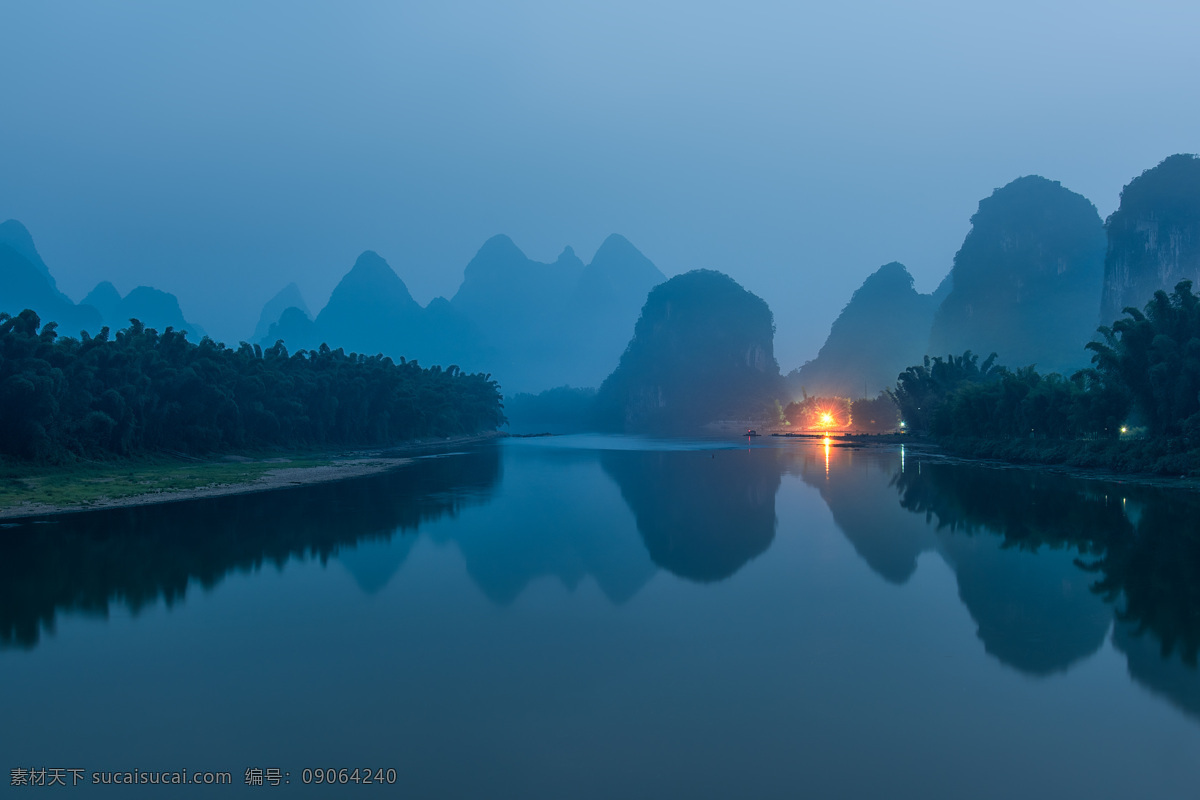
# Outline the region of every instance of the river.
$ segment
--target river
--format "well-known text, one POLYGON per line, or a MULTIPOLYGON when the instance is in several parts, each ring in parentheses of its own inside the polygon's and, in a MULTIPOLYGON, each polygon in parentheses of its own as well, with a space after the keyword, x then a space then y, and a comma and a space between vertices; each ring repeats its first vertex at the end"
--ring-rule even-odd
POLYGON ((0 756, 8 785, 41 769, 98 796, 217 797, 251 793, 304 796, 521 797, 1181 798, 1195 796, 1200 774, 1200 495, 1181 491, 944 461, 900 447, 858 447, 774 438, 721 441, 571 436, 513 440, 419 459, 386 475, 277 492, 47 518, 0 528, 0 756), (231 786, 93 786, 129 772, 134 777, 228 772, 231 786), (327 779, 354 781, 376 788, 328 786, 327 779))

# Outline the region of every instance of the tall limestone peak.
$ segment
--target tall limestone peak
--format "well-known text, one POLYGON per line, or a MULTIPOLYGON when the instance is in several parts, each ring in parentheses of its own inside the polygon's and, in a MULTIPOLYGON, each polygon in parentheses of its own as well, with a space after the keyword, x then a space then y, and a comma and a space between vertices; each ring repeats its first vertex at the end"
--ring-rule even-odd
POLYGON ((1124 187, 1118 209, 1106 221, 1108 241, 1100 322, 1107 325, 1120 317, 1125 307, 1142 308, 1158 289, 1171 290, 1180 280, 1191 280, 1200 286, 1200 158, 1187 154, 1176 154, 1147 170, 1124 187))
POLYGON ((347 349, 371 354, 382 352, 390 355, 411 357, 411 338, 420 325, 422 308, 412 297, 403 281, 381 256, 373 251, 364 251, 334 289, 329 301, 316 318, 316 327, 321 337, 333 346, 342 346, 347 349))
POLYGON ((360 255, 351 269, 336 286, 325 309, 321 313, 321 317, 331 310, 340 311, 339 307, 347 303, 386 308, 396 311, 415 312, 419 307, 403 281, 383 258, 373 251, 367 250, 360 255))
POLYGON ((0 245, 6 245, 15 251, 31 264, 38 269, 53 289, 57 289, 56 283, 49 270, 37 250, 31 235, 23 223, 15 219, 10 219, 0 224, 0 245))
POLYGON ((625 431, 692 430, 714 421, 746 418, 762 414, 779 392, 779 369, 773 353, 774 322, 768 304, 722 273, 710 270, 695 270, 668 280, 650 292, 618 368, 601 384, 596 403, 601 426, 625 431))
POLYGON ((1036 364, 1042 371, 1070 372, 1089 363, 1084 345, 1094 333, 1096 313, 1103 277, 1104 231, 1094 204, 1056 182, 1033 174, 1013 181, 980 202, 978 211, 971 219, 972 227, 953 262, 951 291, 936 313, 930 338, 931 354, 961 353, 968 349, 978 353, 998 352, 1000 363, 1014 367, 1036 364))
POLYGON ((828 338, 816 357, 788 376, 788 383, 792 394, 830 395, 854 398, 869 397, 894 384, 898 374, 911 365, 920 363, 924 355, 936 306, 935 295, 922 295, 914 289, 912 277, 905 266, 892 261, 872 273, 854 293, 833 324, 828 338))

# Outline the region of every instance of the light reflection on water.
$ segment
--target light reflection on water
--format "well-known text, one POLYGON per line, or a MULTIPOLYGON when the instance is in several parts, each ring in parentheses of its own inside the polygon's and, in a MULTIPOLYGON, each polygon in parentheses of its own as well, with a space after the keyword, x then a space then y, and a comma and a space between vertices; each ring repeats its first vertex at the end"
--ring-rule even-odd
POLYGON ((389 766, 420 796, 794 796, 801 790, 820 796, 1173 796, 1192 784, 1200 730, 1200 689, 1195 664, 1200 635, 1200 536, 1196 498, 1146 487, 1114 486, 1044 473, 943 463, 903 448, 849 448, 821 440, 650 440, 628 437, 577 436, 519 440, 415 463, 388 476, 286 492, 76 516, 0 531, 1 752, 12 762, 93 769, 230 769, 238 786, 246 767, 389 766), (1137 758, 1117 732, 1137 730, 1137 758))

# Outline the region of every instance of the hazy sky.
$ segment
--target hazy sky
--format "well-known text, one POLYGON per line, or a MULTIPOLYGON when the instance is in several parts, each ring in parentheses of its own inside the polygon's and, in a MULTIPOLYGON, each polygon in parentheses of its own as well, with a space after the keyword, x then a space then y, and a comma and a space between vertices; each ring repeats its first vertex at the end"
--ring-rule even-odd
POLYGON ((465 264, 488 236, 506 232, 533 258, 550 261, 568 243, 587 261, 608 233, 623 233, 669 276, 697 267, 721 269, 769 302, 777 322, 776 350, 785 372, 814 356, 837 313, 864 278, 885 261, 904 262, 926 292, 947 273, 979 200, 1017 176, 1039 173, 1091 198, 1104 217, 1115 209, 1121 186, 1171 153, 1199 151, 1200 4, 1129 2, 843 2, 839 3, 563 2, 77 2, 1 0, 0 217, 23 220, 63 290, 77 300, 104 278, 124 292, 145 283, 179 294, 185 314, 227 342, 248 337, 264 301, 294 279, 315 312, 361 250, 375 249, 391 263, 420 302, 456 291, 465 264))

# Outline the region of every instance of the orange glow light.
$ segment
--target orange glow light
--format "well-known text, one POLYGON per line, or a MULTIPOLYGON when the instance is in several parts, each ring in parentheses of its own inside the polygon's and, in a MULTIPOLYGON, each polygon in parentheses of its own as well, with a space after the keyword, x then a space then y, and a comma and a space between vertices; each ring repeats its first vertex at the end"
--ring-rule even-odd
POLYGON ((826 426, 833 425, 833 417, 830 413, 826 412, 821 414, 821 424, 826 426))

